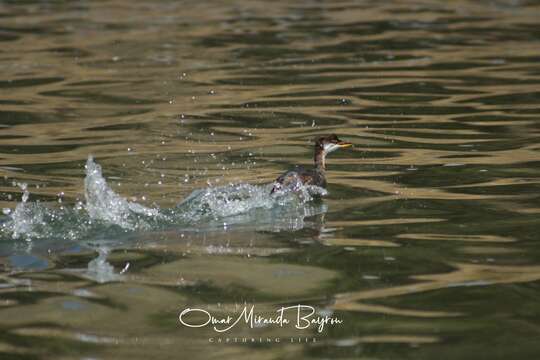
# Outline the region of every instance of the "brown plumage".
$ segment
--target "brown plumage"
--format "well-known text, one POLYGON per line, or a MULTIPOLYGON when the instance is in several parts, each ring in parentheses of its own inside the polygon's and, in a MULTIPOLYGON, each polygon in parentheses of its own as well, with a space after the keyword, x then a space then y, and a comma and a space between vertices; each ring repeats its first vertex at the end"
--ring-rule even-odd
POLYGON ((301 166, 296 166, 294 169, 283 174, 277 178, 273 187, 271 193, 283 188, 289 188, 296 189, 300 184, 307 185, 315 185, 324 188, 327 186, 325 174, 326 167, 325 162, 327 154, 341 148, 352 146, 351 143, 341 141, 335 134, 331 134, 331 135, 320 137, 315 141, 314 156, 314 165, 313 169, 306 169, 301 166))

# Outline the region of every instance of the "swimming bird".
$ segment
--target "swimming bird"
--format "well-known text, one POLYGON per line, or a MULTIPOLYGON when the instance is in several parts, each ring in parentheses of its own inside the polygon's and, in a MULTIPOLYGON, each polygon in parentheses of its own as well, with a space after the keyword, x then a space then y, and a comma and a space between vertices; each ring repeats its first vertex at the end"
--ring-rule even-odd
POLYGON ((320 137, 316 140, 314 150, 314 169, 306 169, 301 166, 296 166, 294 169, 283 174, 277 178, 271 191, 271 194, 283 188, 295 188, 301 184, 306 185, 314 185, 325 188, 327 184, 325 175, 326 167, 326 155, 338 149, 352 146, 351 143, 341 141, 335 134, 331 134, 331 135, 320 137))

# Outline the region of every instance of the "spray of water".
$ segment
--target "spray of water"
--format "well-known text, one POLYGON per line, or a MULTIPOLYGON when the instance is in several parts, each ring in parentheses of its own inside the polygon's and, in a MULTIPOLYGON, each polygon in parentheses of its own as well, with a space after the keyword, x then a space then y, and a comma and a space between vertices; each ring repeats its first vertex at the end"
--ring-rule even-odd
POLYGON ((160 218, 159 210, 146 207, 134 202, 130 202, 113 191, 108 185, 102 174, 102 170, 100 165, 94 162, 90 155, 85 166, 86 173, 85 182, 85 208, 90 218, 119 226, 124 229, 133 230, 150 227, 148 223, 144 221, 144 217, 153 218, 160 218))
POLYGON ((44 218, 44 214, 41 208, 35 204, 28 203, 29 193, 26 183, 17 183, 16 185, 23 191, 22 200, 11 213, 9 210, 4 211, 10 215, 10 221, 2 224, 5 230, 15 239, 24 238, 25 240, 29 240, 37 235, 36 231, 45 225, 44 218))
POLYGON ((312 203, 313 198, 326 195, 326 191, 321 188, 296 184, 291 188, 284 188, 270 195, 272 184, 262 185, 254 185, 243 183, 201 189, 195 191, 173 208, 165 209, 151 208, 129 201, 113 191, 109 186, 103 176, 101 167, 90 156, 86 162, 85 193, 85 203, 73 207, 51 208, 38 203, 29 202, 29 193, 26 184, 18 184, 23 191, 22 200, 13 211, 7 213, 0 221, 0 240, 21 239, 28 241, 39 239, 61 239, 74 241, 112 239, 121 233, 162 229, 168 227, 194 227, 211 229, 217 224, 249 224, 255 228, 262 228, 277 231, 284 229, 297 229, 303 227, 303 218, 327 211, 324 205, 312 203))
POLYGON ((100 247, 98 250, 98 256, 94 259, 89 262, 87 269, 83 275, 99 283, 112 282, 110 281, 120 280, 121 274, 115 272, 113 266, 107 261, 107 257, 109 253, 110 249, 107 247, 100 247))

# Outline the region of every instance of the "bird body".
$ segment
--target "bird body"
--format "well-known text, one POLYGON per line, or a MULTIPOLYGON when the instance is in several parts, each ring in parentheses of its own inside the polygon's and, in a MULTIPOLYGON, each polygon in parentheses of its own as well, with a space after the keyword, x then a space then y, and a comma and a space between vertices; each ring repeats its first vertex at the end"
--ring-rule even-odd
POLYGON ((301 185, 313 185, 325 188, 327 184, 326 179, 326 155, 329 153, 341 148, 352 146, 352 144, 340 140, 336 135, 333 134, 328 136, 318 138, 315 143, 314 154, 314 165, 313 169, 307 169, 302 166, 297 166, 293 169, 283 174, 277 178, 271 192, 271 194, 283 188, 296 189, 301 185))

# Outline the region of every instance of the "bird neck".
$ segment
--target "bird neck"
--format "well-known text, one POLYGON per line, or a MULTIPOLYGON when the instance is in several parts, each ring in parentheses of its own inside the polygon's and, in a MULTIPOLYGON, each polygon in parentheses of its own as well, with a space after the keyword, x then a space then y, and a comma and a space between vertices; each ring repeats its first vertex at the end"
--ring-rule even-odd
POLYGON ((323 149, 319 147, 315 147, 314 159, 315 167, 317 170, 324 171, 326 170, 325 163, 325 159, 326 155, 323 149))

